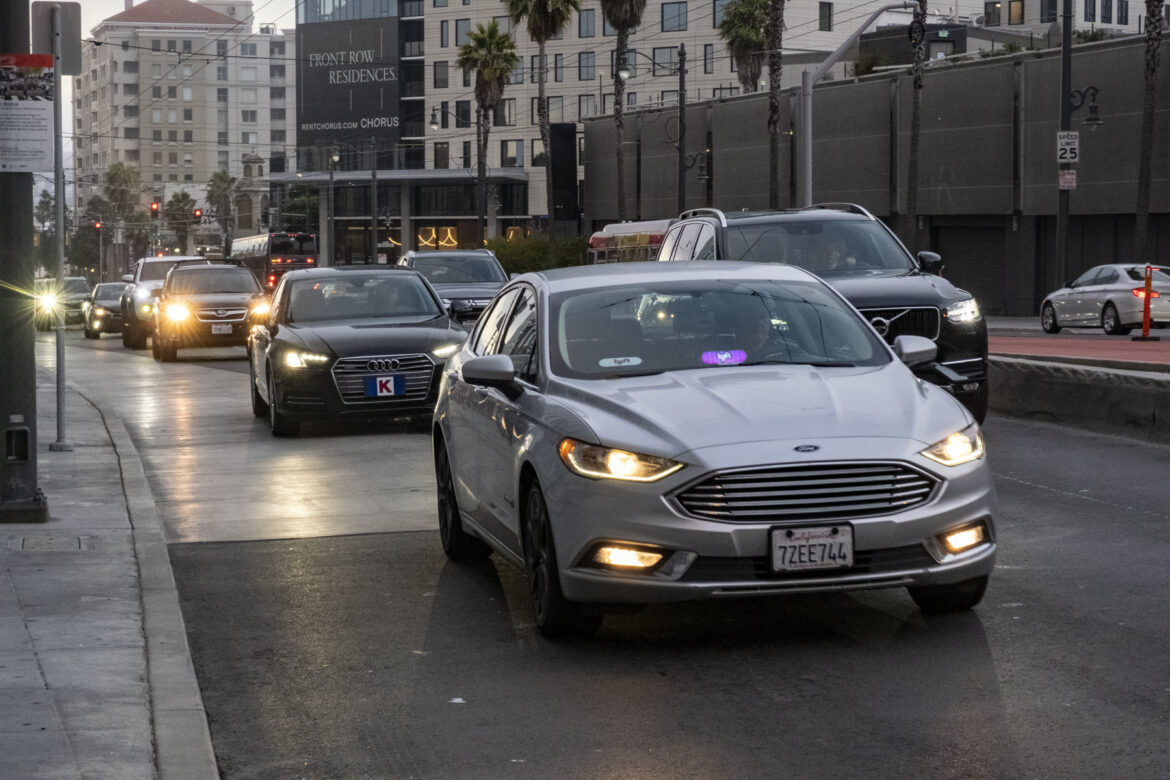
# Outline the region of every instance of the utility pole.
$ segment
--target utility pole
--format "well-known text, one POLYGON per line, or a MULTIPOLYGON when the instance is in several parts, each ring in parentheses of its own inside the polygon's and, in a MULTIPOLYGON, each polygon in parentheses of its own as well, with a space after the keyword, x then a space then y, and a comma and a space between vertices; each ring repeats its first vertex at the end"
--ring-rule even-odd
POLYGON ((686 55, 685 44, 680 43, 678 49, 678 75, 679 79, 678 110, 678 121, 679 125, 678 134, 677 187, 677 211, 680 215, 686 208, 686 142, 686 55))

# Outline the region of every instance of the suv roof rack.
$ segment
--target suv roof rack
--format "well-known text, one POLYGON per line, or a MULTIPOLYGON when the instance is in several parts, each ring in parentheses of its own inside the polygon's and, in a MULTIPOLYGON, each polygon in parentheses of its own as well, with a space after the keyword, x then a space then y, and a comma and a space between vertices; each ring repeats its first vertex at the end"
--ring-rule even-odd
POLYGON ((861 206, 857 204, 846 202, 824 202, 801 208, 800 211, 813 210, 838 210, 865 216, 871 219, 876 219, 873 214, 861 206))
POLYGON ((706 208, 697 208, 684 211, 680 214, 679 219, 685 219, 698 216, 709 216, 718 218, 722 226, 726 227, 728 224, 726 216, 720 209, 706 208))

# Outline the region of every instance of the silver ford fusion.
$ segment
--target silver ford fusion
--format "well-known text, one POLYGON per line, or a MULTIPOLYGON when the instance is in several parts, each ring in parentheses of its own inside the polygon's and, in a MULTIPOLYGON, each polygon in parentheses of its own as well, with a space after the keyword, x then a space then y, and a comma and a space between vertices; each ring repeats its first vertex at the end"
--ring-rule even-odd
POLYGON ((445 366, 433 427, 441 540, 448 557, 465 561, 495 552, 525 570, 537 626, 548 637, 596 630, 605 604, 631 604, 732 596, 903 587, 924 612, 966 610, 981 601, 994 561, 996 500, 979 426, 961 404, 937 386, 916 379, 908 367, 934 359, 935 345, 922 337, 902 336, 890 348, 843 298, 812 274, 790 266, 700 262, 674 265, 646 263, 570 268, 520 276, 505 287, 481 316, 472 336, 445 366))

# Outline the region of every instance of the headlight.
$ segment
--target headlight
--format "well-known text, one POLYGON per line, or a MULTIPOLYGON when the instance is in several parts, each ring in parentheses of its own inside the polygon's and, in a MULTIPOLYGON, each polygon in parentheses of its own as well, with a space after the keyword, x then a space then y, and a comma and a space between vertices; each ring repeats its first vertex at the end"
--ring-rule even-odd
POLYGON ((266 302, 261 302, 252 307, 250 314, 252 316, 260 316, 267 315, 270 311, 270 303, 266 302))
POLYGON ((107 315, 111 313, 105 308, 98 306, 92 307, 92 312, 95 316, 99 317, 107 315))
POLYGON ((134 291, 134 297, 139 300, 142 300, 150 297, 150 291, 142 287, 136 287, 134 291))
POLYGON ((946 310, 946 316, 948 320, 958 323, 965 323, 974 322, 980 319, 981 315, 979 308, 974 298, 971 298, 948 306, 946 310))
POLYGON ((166 318, 172 321, 177 322, 185 320, 189 317, 189 311, 186 306, 179 304, 169 304, 166 309, 166 318))
POLYGON ((962 431, 954 433, 921 452, 926 457, 945 466, 957 466, 981 458, 985 452, 983 439, 978 424, 974 423, 962 431))
POLYGON ((589 444, 566 437, 560 443, 558 451, 563 462, 573 471, 584 476, 599 478, 610 478, 640 482, 654 482, 682 468, 684 464, 662 457, 635 453, 613 448, 589 444))
POLYGON ((43 309, 52 311, 57 307, 58 303, 56 296, 54 294, 48 293, 49 294, 44 294, 38 297, 37 301, 39 306, 43 309))
POLYGON ((461 347, 461 342, 459 343, 453 343, 440 346, 433 349, 432 353, 435 357, 444 358, 448 357, 456 352, 461 347))
POLYGON ((316 353, 307 352, 287 351, 284 356, 284 362, 287 367, 294 368, 304 368, 314 365, 319 365, 326 362, 331 358, 327 355, 316 353))

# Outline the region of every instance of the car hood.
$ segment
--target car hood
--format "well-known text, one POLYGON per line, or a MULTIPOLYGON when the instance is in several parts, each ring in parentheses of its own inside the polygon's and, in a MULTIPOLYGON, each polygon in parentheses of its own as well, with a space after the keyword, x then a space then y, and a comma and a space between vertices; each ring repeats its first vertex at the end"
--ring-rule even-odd
POLYGON ((917 379, 900 361, 882 367, 854 368, 820 368, 809 366, 762 366, 730 370, 700 369, 610 380, 555 380, 551 390, 596 433, 598 443, 673 456, 705 448, 784 439, 816 440, 869 437, 912 439, 927 446, 970 424, 971 418, 954 399, 939 388, 917 379))
POLYGON ((828 283, 859 309, 886 308, 901 308, 913 306, 924 306, 937 307, 969 298, 970 294, 956 287, 944 278, 930 274, 911 273, 903 276, 875 278, 863 277, 824 277, 828 283))
POLYGON ((440 296, 447 299, 489 299, 495 296, 505 282, 487 282, 483 283, 458 283, 432 284, 440 296))
POLYGON ((375 319, 366 319, 324 323, 309 323, 287 326, 288 338, 295 336, 309 350, 340 357, 395 353, 427 353, 439 346, 464 341, 466 332, 446 316, 437 319, 399 323, 375 319))

